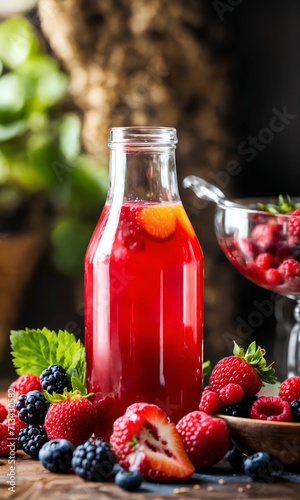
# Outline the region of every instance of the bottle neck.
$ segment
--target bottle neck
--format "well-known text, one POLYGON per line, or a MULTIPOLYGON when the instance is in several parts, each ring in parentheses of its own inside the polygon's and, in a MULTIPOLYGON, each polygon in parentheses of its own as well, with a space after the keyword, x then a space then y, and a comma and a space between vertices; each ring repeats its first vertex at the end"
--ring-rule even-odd
POLYGON ((138 147, 126 148, 122 147, 112 148, 110 154, 110 181, 107 202, 110 203, 119 200, 119 202, 134 202, 139 201, 157 203, 175 202, 180 200, 177 182, 175 151, 175 145, 157 148, 145 147, 138 147))

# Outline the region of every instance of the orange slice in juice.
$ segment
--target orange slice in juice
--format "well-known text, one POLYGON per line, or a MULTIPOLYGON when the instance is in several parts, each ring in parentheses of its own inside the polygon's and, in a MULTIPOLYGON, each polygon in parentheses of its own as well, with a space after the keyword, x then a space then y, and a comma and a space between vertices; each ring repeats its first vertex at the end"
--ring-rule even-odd
POLYGON ((144 208, 138 213, 137 220, 146 231, 149 234, 153 237, 157 239, 166 239, 170 237, 175 233, 177 221, 176 212, 174 206, 149 206, 144 208))
POLYGON ((182 227, 189 235, 190 236, 195 237, 195 232, 193 227, 182 205, 181 204, 174 207, 174 209, 176 214, 177 220, 178 218, 179 223, 182 227))

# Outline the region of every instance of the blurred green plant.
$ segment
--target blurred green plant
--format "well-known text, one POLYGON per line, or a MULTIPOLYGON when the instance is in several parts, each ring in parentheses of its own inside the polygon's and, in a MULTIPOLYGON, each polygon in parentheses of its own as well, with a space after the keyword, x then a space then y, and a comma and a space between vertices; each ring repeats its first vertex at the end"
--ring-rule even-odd
POLYGON ((4 213, 18 203, 19 199, 38 193, 46 197, 53 209, 54 217, 51 236, 52 251, 51 255, 55 266, 63 273, 75 278, 82 277, 84 253, 96 221, 99 215, 106 196, 108 180, 108 172, 107 167, 91 156, 82 153, 80 141, 81 127, 80 118, 73 112, 65 112, 68 86, 68 78, 60 69, 55 59, 44 53, 33 27, 25 17, 13 17, 0 23, 0 210, 4 213))

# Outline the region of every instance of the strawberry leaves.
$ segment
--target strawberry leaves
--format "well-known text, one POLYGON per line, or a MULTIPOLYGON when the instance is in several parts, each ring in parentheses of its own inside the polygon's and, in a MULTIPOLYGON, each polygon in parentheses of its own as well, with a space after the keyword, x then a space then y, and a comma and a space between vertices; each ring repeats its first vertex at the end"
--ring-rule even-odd
POLYGON ((241 347, 234 341, 234 345, 233 352, 234 355, 240 357, 252 366, 253 366, 264 383, 275 384, 279 380, 274 376, 275 372, 273 366, 273 362, 268 366, 265 357, 266 351, 259 346, 257 347, 255 341, 251 343, 246 351, 241 347))
POLYGON ((20 375, 28 373, 39 376, 44 369, 53 364, 59 364, 66 370, 68 381, 71 383, 73 390, 80 390, 82 393, 86 394, 85 383, 86 364, 85 357, 85 349, 81 341, 72 334, 66 331, 60 330, 57 333, 46 328, 40 329, 31 329, 27 328, 24 330, 11 331, 10 339, 11 343, 13 362, 17 373, 20 375))

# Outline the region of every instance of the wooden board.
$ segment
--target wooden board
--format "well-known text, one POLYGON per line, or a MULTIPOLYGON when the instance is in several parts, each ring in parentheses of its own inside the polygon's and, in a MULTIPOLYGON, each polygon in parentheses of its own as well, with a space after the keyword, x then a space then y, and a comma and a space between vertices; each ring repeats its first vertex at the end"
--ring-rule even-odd
MULTIPOLYGON (((124 491, 114 484, 113 480, 101 483, 86 482, 71 472, 67 474, 53 474, 46 470, 39 461, 32 459, 22 451, 17 450, 14 464, 13 457, 0 457, 0 499, 35 500, 53 499, 66 500, 85 500, 99 498, 99 500, 120 500, 124 499, 145 500, 160 500, 174 498, 180 498, 209 500, 242 500, 251 499, 262 500, 266 499, 277 500, 294 500, 299 497, 300 487, 300 474, 285 472, 281 479, 273 479, 266 483, 255 482, 245 475, 236 475, 224 460, 207 472, 194 474, 191 479, 183 484, 158 484, 145 481, 138 492, 130 493, 124 491)), ((7 404, 7 398, 0 392, 0 402, 7 404)))
POLYGON ((19 500, 39 500, 59 498, 61 500, 81 500, 98 498, 102 500, 115 499, 156 500, 169 499, 171 495, 175 498, 197 498, 214 500, 277 499, 282 499, 286 500, 298 498, 300 489, 300 475, 286 473, 284 479, 279 481, 272 480, 268 483, 253 482, 245 475, 233 475, 231 469, 219 466, 204 474, 195 474, 186 484, 169 484, 165 485, 147 482, 143 483, 139 492, 129 493, 122 490, 112 482, 96 483, 84 481, 72 472, 68 474, 54 474, 49 472, 37 461, 30 458, 22 452, 18 451, 13 475, 11 486, 9 482, 10 465, 5 457, 0 459, 0 499, 15 498, 19 500), (7 488, 13 488, 14 492, 7 488), (14 476, 16 481, 14 486, 14 476))

